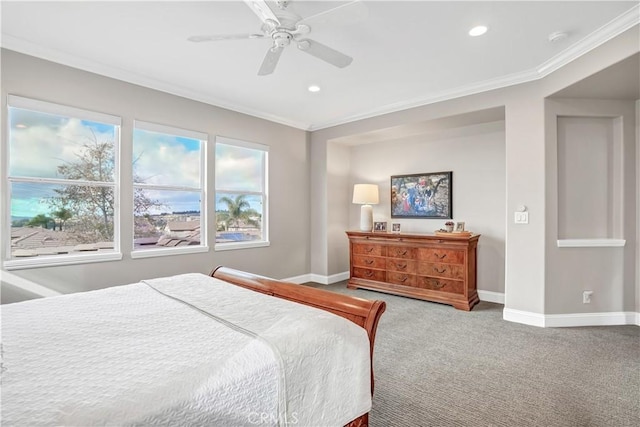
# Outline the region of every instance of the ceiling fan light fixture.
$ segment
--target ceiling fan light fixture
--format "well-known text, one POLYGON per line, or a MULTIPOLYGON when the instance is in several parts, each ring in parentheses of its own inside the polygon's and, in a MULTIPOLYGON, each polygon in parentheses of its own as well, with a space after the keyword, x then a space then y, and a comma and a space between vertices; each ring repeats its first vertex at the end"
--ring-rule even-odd
POLYGON ((480 26, 476 26, 471 29, 468 34, 473 37, 476 37, 485 34, 488 30, 489 29, 485 26, 479 25, 480 26))

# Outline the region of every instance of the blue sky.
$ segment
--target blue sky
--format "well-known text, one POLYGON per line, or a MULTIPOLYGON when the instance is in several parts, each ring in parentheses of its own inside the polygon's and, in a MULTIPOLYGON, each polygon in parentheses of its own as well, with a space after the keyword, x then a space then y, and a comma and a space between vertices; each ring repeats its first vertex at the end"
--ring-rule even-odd
MULTIPOLYGON (((56 171, 59 165, 76 162, 83 149, 83 144, 95 140, 102 142, 115 140, 118 130, 115 126, 15 108, 10 108, 10 114, 9 175, 14 176, 53 178, 65 178, 56 171)), ((135 129, 133 137, 132 155, 134 160, 133 170, 138 182, 154 185, 171 185, 195 191, 147 190, 150 197, 161 202, 164 206, 148 213, 200 210, 201 160, 200 140, 135 129)), ((218 145, 215 165, 218 185, 229 191, 260 191, 261 178, 256 174, 262 158, 255 151, 226 145, 218 145)), ((31 217, 41 213, 48 214, 52 211, 46 200, 55 195, 55 185, 34 183, 14 183, 11 188, 11 216, 16 217, 31 217)), ((261 211, 260 203, 252 203, 252 208, 261 211)))

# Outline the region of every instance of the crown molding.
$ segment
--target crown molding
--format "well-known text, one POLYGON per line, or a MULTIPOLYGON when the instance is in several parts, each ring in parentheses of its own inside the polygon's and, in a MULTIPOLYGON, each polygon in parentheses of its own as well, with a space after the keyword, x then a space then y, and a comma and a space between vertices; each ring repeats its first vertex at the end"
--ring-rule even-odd
POLYGON ((625 13, 612 20, 569 48, 540 65, 530 70, 480 82, 446 91, 436 95, 392 104, 338 120, 314 125, 309 130, 319 130, 373 117, 436 103, 492 90, 500 89, 541 79, 631 28, 640 23, 640 5, 636 5, 625 13))
POLYGON ((228 100, 204 95, 200 92, 175 85, 95 61, 91 61, 57 50, 42 47, 22 39, 7 35, 3 35, 0 45, 4 48, 83 70, 211 105, 306 131, 315 131, 391 113, 441 102, 538 80, 550 74, 636 25, 640 24, 640 5, 636 5, 625 13, 614 19, 567 49, 540 65, 530 70, 455 88, 425 97, 418 97, 387 105, 360 113, 328 121, 317 123, 295 120, 239 105, 228 100))
POLYGON ((304 130, 311 127, 310 123, 293 120, 235 104, 230 101, 209 96, 204 96, 199 92, 139 74, 131 72, 96 61, 88 60, 59 50, 44 47, 14 36, 3 34, 0 43, 0 47, 63 65, 133 84, 204 103, 217 107, 263 119, 276 123, 304 130))
POLYGON ((604 25, 586 37, 547 61, 537 67, 536 71, 541 78, 550 74, 578 58, 631 28, 640 23, 640 5, 636 5, 625 13, 604 25))

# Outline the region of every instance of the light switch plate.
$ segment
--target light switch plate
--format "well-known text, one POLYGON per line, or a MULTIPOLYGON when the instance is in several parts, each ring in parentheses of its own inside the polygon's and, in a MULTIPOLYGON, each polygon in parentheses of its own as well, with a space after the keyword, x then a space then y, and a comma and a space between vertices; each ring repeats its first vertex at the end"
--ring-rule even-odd
POLYGON ((528 212, 515 212, 514 221, 517 224, 528 224, 528 212))

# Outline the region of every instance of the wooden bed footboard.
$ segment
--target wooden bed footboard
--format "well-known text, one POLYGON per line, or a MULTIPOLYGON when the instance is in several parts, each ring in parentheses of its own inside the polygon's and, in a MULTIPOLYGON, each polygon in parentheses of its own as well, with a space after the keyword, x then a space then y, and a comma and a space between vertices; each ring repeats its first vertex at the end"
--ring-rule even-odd
MULTIPOLYGON (((320 289, 285 282, 225 267, 219 266, 211 272, 210 276, 262 293, 314 307, 334 313, 355 323, 366 330, 369 337, 371 362, 372 364, 376 331, 379 320, 386 307, 385 301, 369 300, 336 293, 320 289)), ((353 427, 364 427, 368 425, 368 414, 363 415, 347 425, 353 427)), ((374 388, 373 364, 371 370, 371 389, 372 395, 374 388)))

